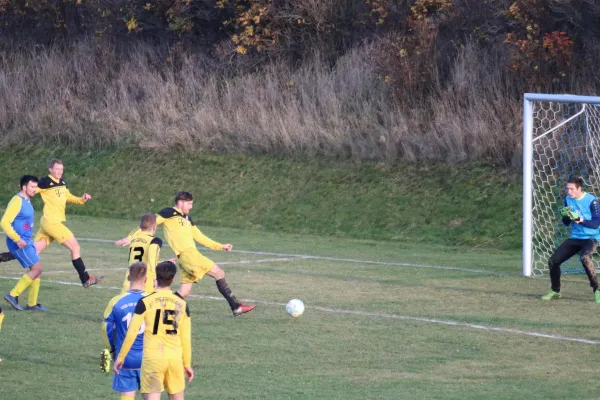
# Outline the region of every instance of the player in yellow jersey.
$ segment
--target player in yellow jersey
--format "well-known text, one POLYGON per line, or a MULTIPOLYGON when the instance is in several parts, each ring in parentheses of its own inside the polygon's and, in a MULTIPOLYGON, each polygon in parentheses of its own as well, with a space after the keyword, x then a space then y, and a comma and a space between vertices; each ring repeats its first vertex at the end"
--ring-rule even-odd
MULTIPOLYGON (((142 216, 140 224, 140 231, 133 237, 129 246, 129 259, 128 265, 138 262, 144 262, 147 266, 147 279, 144 288, 145 293, 150 293, 154 291, 154 282, 156 278, 155 272, 155 268, 159 260, 159 256, 162 245, 162 240, 154 235, 156 231, 156 218, 155 214, 149 213, 142 216)), ((122 293, 125 293, 130 288, 129 271, 126 274, 123 286, 122 293)))
MULTIPOLYGON (((232 245, 219 243, 205 236, 194 224, 189 214, 193 206, 193 197, 191 193, 182 191, 176 194, 174 207, 166 207, 157 214, 157 225, 163 224, 167 241, 177 257, 181 271, 181 285, 178 292, 184 299, 190 294, 192 285, 207 275, 215 279, 218 290, 228 302, 234 317, 250 311, 256 307, 252 305, 247 305, 237 300, 229 287, 223 270, 211 260, 201 254, 196 248, 195 241, 211 249, 218 251, 232 251, 232 245)), ((128 236, 116 242, 116 246, 125 246, 129 245, 133 237, 139 233, 139 228, 128 236)))
MULTIPOLYGON (((77 271, 82 284, 85 288, 98 283, 102 280, 102 276, 98 277, 90 276, 81 257, 81 250, 79 244, 71 231, 63 224, 66 220, 65 212, 67 203, 78 204, 84 204, 93 197, 85 192, 80 198, 71 194, 65 182, 62 178, 64 167, 62 161, 54 159, 49 163, 49 175, 39 180, 38 189, 44 203, 43 215, 40 221, 41 226, 34 238, 36 251, 40 253, 55 240, 70 250, 73 266, 77 271)), ((15 259, 11 253, 0 253, 0 262, 15 259)))
POLYGON ((156 275, 157 287, 155 292, 138 300, 135 310, 124 341, 114 365, 114 372, 119 374, 129 351, 136 339, 142 326, 144 335, 141 374, 141 392, 144 400, 159 400, 166 387, 170 400, 184 400, 185 376, 186 374, 190 383, 195 374, 191 367, 191 323, 189 309, 185 301, 179 296, 172 293, 170 287, 177 270, 176 265, 169 261, 159 263, 156 267, 156 275))

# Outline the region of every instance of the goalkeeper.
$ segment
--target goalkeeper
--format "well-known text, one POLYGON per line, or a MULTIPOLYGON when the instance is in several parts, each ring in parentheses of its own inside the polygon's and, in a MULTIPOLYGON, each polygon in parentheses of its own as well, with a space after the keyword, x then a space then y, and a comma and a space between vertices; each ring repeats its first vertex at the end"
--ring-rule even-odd
POLYGON ((595 302, 600 304, 600 292, 598 288, 598 282, 594 266, 592 262, 592 254, 595 253, 600 239, 600 203, 594 195, 583 191, 583 178, 575 176, 570 178, 566 184, 567 195, 563 206, 560 210, 562 221, 566 226, 571 226, 571 235, 555 251, 548 261, 551 283, 551 291, 540 298, 544 300, 552 300, 561 298, 560 288, 561 264, 578 253, 594 293, 595 302))

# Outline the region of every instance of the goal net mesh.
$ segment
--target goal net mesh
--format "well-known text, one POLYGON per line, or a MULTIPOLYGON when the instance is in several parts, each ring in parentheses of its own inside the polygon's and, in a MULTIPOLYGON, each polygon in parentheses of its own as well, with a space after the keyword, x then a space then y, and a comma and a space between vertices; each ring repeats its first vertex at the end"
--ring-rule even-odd
MULTIPOLYGON (((585 191, 598 195, 600 190, 600 109, 598 105, 554 102, 555 101, 538 101, 533 103, 533 151, 532 180, 533 192, 532 215, 532 242, 533 248, 532 275, 543 275, 548 273, 547 263, 554 250, 569 236, 570 228, 564 225, 558 211, 563 205, 566 181, 573 175, 580 175, 586 183, 585 191)), ((562 273, 584 273, 578 257, 573 257, 562 265, 562 273)), ((594 257, 595 266, 598 271, 598 258, 594 257)))

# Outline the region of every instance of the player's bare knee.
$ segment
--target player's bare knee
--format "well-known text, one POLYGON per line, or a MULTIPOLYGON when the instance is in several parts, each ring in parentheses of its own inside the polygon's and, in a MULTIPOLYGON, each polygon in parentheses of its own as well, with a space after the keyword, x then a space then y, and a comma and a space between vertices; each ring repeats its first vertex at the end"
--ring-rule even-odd
POLYGON ((40 252, 44 251, 47 246, 47 244, 46 239, 42 239, 40 240, 35 242, 34 245, 36 249, 37 253, 42 253, 40 252))
POLYGON ((215 280, 219 280, 225 278, 225 274, 223 270, 216 264, 212 267, 212 268, 209 273, 215 280))
POLYGON ((42 272, 42 268, 41 264, 36 264, 30 268, 31 274, 33 279, 35 279, 41 276, 42 272))

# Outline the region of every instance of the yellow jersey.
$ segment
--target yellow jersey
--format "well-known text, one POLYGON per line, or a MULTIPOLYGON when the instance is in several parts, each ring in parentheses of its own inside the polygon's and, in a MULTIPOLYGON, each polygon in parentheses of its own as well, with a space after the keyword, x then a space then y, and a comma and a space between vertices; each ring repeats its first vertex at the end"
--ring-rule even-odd
POLYGON ((41 179, 38 184, 38 190, 44 203, 43 212, 43 217, 47 223, 63 222, 66 221, 66 217, 65 212, 67 203, 76 204, 83 204, 85 203, 82 198, 72 195, 67 187, 66 183, 63 179, 55 180, 52 176, 48 176, 41 179))
MULTIPOLYGON (((190 216, 183 214, 180 210, 175 207, 167 207, 156 214, 157 220, 157 225, 163 224, 166 238, 170 246, 177 256, 185 250, 191 248, 195 248, 195 241, 211 249, 219 251, 223 250, 221 244, 205 236, 194 224, 190 216)), ((142 229, 137 229, 127 236, 132 240, 142 229)))
MULTIPOLYGON (((148 293, 154 292, 154 281, 156 278, 155 268, 159 261, 159 256, 162 245, 162 240, 145 231, 140 230, 139 233, 134 236, 129 246, 129 251, 128 266, 136 262, 144 262, 147 266, 147 278, 144 290, 148 293)), ((128 270, 125 275, 125 279, 123 287, 123 292, 129 289, 128 270)))
POLYGON ((145 323, 144 332, 143 359, 160 359, 183 360, 184 367, 191 367, 191 320, 188 306, 183 298, 172 293, 170 289, 159 289, 147 296, 140 299, 137 304, 123 344, 117 360, 123 361, 134 342, 143 323, 145 323))

